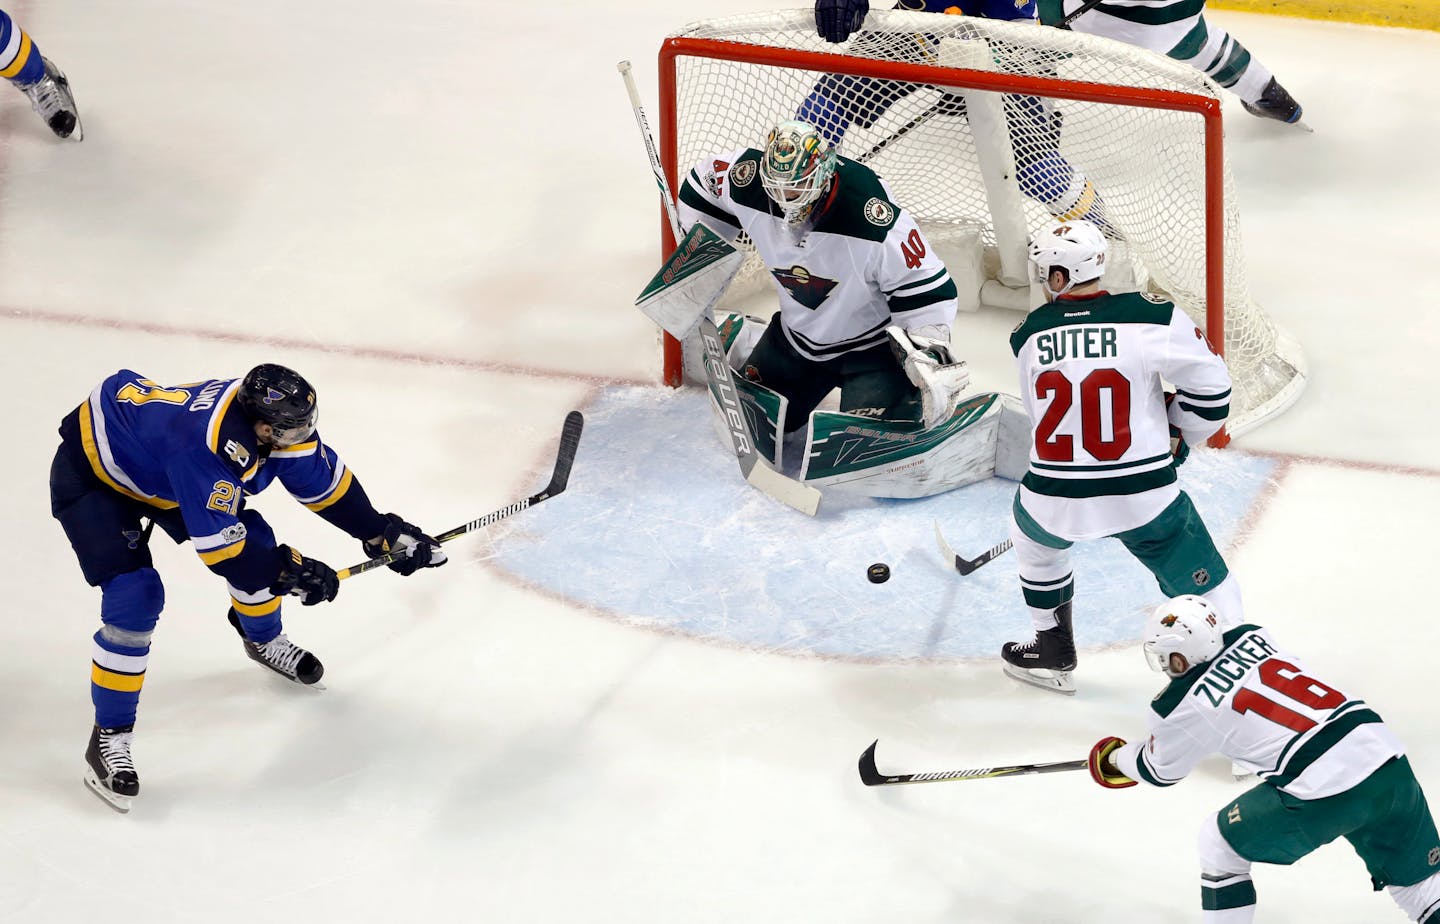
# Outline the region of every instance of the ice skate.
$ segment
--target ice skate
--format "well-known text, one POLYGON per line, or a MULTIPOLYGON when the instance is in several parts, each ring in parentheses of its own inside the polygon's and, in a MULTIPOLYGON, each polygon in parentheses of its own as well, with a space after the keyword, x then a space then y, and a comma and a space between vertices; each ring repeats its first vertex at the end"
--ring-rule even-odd
POLYGON ((1071 626, 1072 604, 1066 603, 1056 609, 1057 627, 1041 631, 1028 643, 1009 642, 1002 647, 1003 670, 1013 678, 1061 694, 1072 695, 1077 691, 1072 677, 1077 661, 1071 626))
POLYGON ((1258 117, 1273 119, 1288 124, 1296 124, 1308 131, 1314 131, 1301 121, 1304 108, 1272 77, 1263 89, 1261 98, 1254 103, 1242 100, 1242 104, 1246 111, 1258 117))
POLYGON ((93 727, 85 757, 88 765, 84 778, 86 785, 100 798, 121 814, 130 812, 132 799, 139 793, 139 783, 131 755, 131 744, 133 737, 133 725, 114 728, 93 727))
POLYGON ((51 60, 41 57, 44 64, 44 76, 33 84, 19 87, 31 101, 32 107, 45 121, 54 134, 61 139, 83 140, 83 127, 80 122, 76 105, 66 76, 51 60))
MULTIPOLYGON (((248 657, 292 681, 307 686, 317 685, 324 673, 323 664, 313 654, 289 641, 283 632, 264 644, 254 643, 245 637, 237 616, 232 609, 228 615, 230 623, 240 635, 248 657)), ((322 685, 316 689, 325 689, 322 685)))

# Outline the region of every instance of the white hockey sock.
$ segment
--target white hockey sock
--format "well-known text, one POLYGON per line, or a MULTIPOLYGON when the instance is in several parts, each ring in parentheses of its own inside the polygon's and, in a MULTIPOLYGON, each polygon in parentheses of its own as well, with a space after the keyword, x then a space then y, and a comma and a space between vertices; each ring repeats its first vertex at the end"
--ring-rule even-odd
POLYGON ((1429 923, 1440 922, 1440 873, 1437 873, 1418 883, 1408 886, 1387 886, 1386 890, 1399 907, 1413 920, 1429 923))
POLYGON ((1201 865, 1202 920, 1207 924, 1249 924, 1255 919, 1256 895, 1250 875, 1251 863, 1233 849, 1220 832, 1217 813, 1212 813, 1201 825, 1197 846, 1201 865))

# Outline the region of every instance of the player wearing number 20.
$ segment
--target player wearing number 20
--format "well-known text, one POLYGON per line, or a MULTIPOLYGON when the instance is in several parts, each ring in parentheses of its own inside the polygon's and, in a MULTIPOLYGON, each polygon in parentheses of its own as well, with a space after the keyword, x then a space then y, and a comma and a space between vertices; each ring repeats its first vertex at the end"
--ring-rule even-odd
POLYGON ((1071 614, 1074 583, 1069 552, 1073 542, 1115 536, 1151 571, 1165 594, 1204 593, 1228 619, 1241 620, 1240 591, 1187 494, 1178 487, 1176 470, 1192 444, 1217 432, 1228 415, 1231 381, 1226 366, 1188 316, 1171 303, 1143 293, 1109 294, 1098 287, 1108 249, 1104 235, 1090 222, 1074 221, 1044 226, 1031 237, 1030 262, 1050 301, 1029 314, 1010 336, 1010 346, 1018 360, 1021 392, 1032 426, 1029 467, 1015 495, 1011 530, 1023 592, 1036 632, 1033 642, 1007 644, 1001 649, 1007 675, 1059 692, 1074 693, 1072 673, 1076 663, 1071 614), (1178 389, 1168 396, 1162 389, 1162 378, 1178 389))
POLYGON ((1250 873, 1253 862, 1289 865, 1336 838, 1345 836, 1365 863, 1375 889, 1384 888, 1413 921, 1440 923, 1440 837, 1423 793, 1398 740, 1373 709, 1312 676, 1301 660, 1279 646, 1264 628, 1245 624, 1223 631, 1214 609, 1202 598, 1190 594, 1167 601, 1153 613, 1145 629, 1143 647, 1151 668, 1170 677, 1169 685, 1151 702, 1148 738, 1132 743, 1110 736, 1096 743, 1088 759, 1093 779, 1106 788, 1125 788, 1140 782, 1166 787, 1181 780, 1206 756, 1218 752, 1258 774, 1264 781, 1203 821, 1199 839, 1203 920, 1215 924, 1247 924, 1255 918, 1256 893, 1250 873))
POLYGON ((106 378, 60 425, 61 442, 50 475, 52 510, 67 534, 88 584, 101 588, 101 628, 94 636, 91 692, 96 717, 87 754, 87 785, 122 812, 140 787, 129 748, 154 630, 164 604, 164 591, 147 543, 156 524, 177 542, 190 540, 204 565, 227 582, 230 597, 229 620, 241 636, 247 656, 296 683, 315 684, 324 671, 316 656, 290 642, 281 627, 281 597, 295 593, 306 606, 334 599, 340 586, 335 570, 276 541, 270 526, 243 500, 277 481, 308 509, 362 542, 365 553, 375 558, 396 547, 412 551, 389 567, 403 574, 443 564, 447 558, 432 538, 394 514, 377 513, 357 479, 316 432, 318 408, 314 388, 293 370, 269 363, 255 367, 242 379, 213 379, 167 388, 126 369, 106 378))

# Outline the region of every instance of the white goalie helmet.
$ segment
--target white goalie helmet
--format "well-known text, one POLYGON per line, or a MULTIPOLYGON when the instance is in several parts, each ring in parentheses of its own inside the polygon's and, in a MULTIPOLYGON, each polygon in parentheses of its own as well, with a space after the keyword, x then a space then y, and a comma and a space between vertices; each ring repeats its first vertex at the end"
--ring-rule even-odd
POLYGON ((1041 283, 1052 299, 1067 292, 1075 286, 1100 279, 1104 272, 1108 245, 1107 238, 1093 222, 1078 220, 1053 222, 1037 230, 1030 239, 1029 258, 1036 281, 1041 283), (1068 278, 1066 285, 1057 291, 1049 287, 1049 274, 1053 267, 1063 268, 1068 278))
POLYGON ((1170 655, 1178 653, 1185 658, 1187 669, 1214 659, 1223 647, 1223 634, 1217 612, 1208 601, 1198 595, 1182 595, 1169 600, 1154 611, 1146 625, 1143 638, 1143 648, 1146 659, 1152 670, 1171 676, 1177 676, 1170 668, 1170 655))
POLYGON ((818 129, 808 123, 796 120, 787 120, 777 123, 769 134, 762 153, 759 172, 763 188, 767 194, 780 208, 788 223, 799 224, 808 217, 814 205, 828 189, 836 168, 836 153, 818 129))

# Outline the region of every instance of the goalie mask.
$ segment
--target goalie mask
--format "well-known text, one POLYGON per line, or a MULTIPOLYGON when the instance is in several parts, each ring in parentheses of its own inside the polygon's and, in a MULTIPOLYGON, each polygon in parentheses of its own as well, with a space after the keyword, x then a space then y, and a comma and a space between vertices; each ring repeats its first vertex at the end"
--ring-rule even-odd
POLYGON ((1144 631, 1143 650, 1151 669, 1171 677, 1179 676, 1170 669, 1170 655, 1178 653, 1183 656, 1189 669, 1214 659, 1223 647, 1223 637, 1217 613, 1208 601, 1198 595, 1182 595, 1168 601, 1156 609, 1148 621, 1144 631))
POLYGON ((779 206, 787 222, 795 226, 805 221, 818 201, 828 190, 836 168, 836 154, 829 144, 814 126, 801 121, 787 120, 779 123, 771 130, 762 153, 759 172, 763 188, 771 200, 779 206))
POLYGON ((1043 285, 1048 297, 1053 300, 1076 286, 1100 279, 1104 272, 1108 243, 1103 233, 1092 223, 1083 219, 1049 224, 1036 231, 1030 241, 1029 258, 1036 281, 1043 285), (1049 279, 1052 270, 1057 267, 1064 270, 1067 277, 1066 284, 1058 290, 1051 289, 1049 279))

